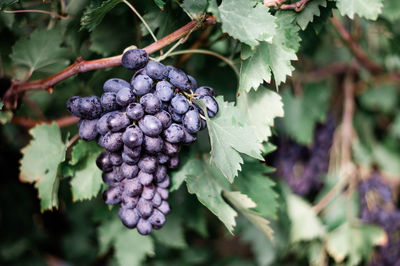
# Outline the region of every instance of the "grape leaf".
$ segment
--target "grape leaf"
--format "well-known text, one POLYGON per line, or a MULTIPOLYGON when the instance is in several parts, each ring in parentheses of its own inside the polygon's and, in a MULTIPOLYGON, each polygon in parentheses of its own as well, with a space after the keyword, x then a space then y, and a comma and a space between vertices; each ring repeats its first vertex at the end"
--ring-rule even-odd
POLYGON ((273 229, 269 226, 270 222, 261 216, 262 215, 257 212, 250 209, 257 207, 257 204, 252 201, 247 195, 243 194, 239 191, 224 191, 223 194, 231 204, 251 222, 258 228, 271 240, 273 239, 273 229))
POLYGON ((264 81, 269 83, 273 73, 276 85, 277 87, 286 80, 286 75, 291 75, 293 68, 291 64, 291 60, 297 60, 296 51, 299 46, 300 39, 298 36, 299 27, 293 23, 295 16, 292 14, 279 12, 276 16, 277 31, 273 39, 272 43, 262 42, 256 47, 253 49, 245 45, 242 46, 241 57, 242 61, 240 73, 239 90, 241 91, 248 92, 253 88, 256 90, 264 81))
POLYGON ((113 219, 103 221, 103 222, 98 229, 98 240, 100 247, 100 254, 105 254, 110 247, 114 247, 117 262, 121 265, 142 265, 142 262, 147 255, 152 256, 154 255, 154 246, 152 238, 140 235, 136 230, 132 230, 125 228, 119 220, 116 214, 113 219))
POLYGON ((46 124, 39 125, 30 130, 30 133, 33 138, 29 144, 21 150, 23 155, 20 167, 20 180, 23 182, 27 182, 31 183, 35 182, 35 186, 38 190, 39 197, 40 199, 41 211, 49 210, 54 207, 58 208, 58 193, 59 179, 57 178, 57 174, 60 163, 65 160, 66 144, 62 142, 60 129, 55 122, 50 125, 46 124))
POLYGON ((314 18, 314 16, 320 16, 320 6, 325 7, 327 7, 327 3, 326 0, 314 0, 309 2, 303 10, 297 14, 296 19, 297 24, 299 25, 302 30, 305 30, 310 22, 313 22, 314 18))
POLYGON ((218 4, 216 0, 208 0, 208 4, 207 11, 208 12, 212 14, 216 17, 218 21, 221 21, 221 18, 218 7, 218 4))
POLYGON ((187 248, 187 244, 185 240, 183 228, 182 223, 182 216, 177 215, 173 210, 168 216, 165 224, 160 230, 154 231, 153 236, 161 243, 172 248, 176 248, 180 249, 187 248))
POLYGON ((222 25, 222 30, 237 39, 251 46, 258 45, 260 41, 267 41, 271 42, 273 37, 275 34, 275 29, 274 16, 272 16, 266 6, 259 4, 254 7, 252 1, 246 1, 224 0, 218 9, 222 25))
POLYGON ((207 5, 207 0, 184 0, 182 4, 182 8, 186 11, 194 14, 203 12, 206 9, 207 5))
POLYGON ((80 162, 85 160, 89 155, 94 154, 99 154, 102 150, 95 141, 87 142, 80 139, 79 139, 77 143, 73 148, 71 154, 71 159, 68 164, 74 165, 78 164, 80 162))
POLYGON ((400 113, 399 111, 396 115, 394 120, 390 126, 390 132, 391 136, 395 137, 400 139, 400 113))
POLYGON ((321 221, 311 207, 310 204, 300 197, 291 193, 286 195, 286 199, 288 208, 288 214, 291 221, 291 226, 290 239, 291 243, 302 241, 308 241, 313 239, 322 237, 325 235, 326 231, 321 221))
POLYGON ((249 93, 241 92, 237 97, 237 104, 238 108, 242 111, 242 113, 246 114, 251 126, 253 126, 254 131, 257 137, 260 142, 267 141, 269 136, 271 136, 271 131, 270 127, 274 126, 274 117, 283 117, 284 114, 283 109, 283 105, 281 96, 271 90, 264 88, 266 89, 260 89, 256 91, 250 91, 249 93))
POLYGON ((337 7, 342 15, 344 16, 346 15, 353 19, 355 14, 359 15, 360 17, 364 17, 368 19, 375 20, 376 20, 378 16, 381 12, 381 10, 383 6, 382 0, 367 0, 369 1, 361 0, 337 0, 336 3, 337 7))
POLYGON ((272 218, 276 218, 276 213, 278 206, 277 200, 278 196, 272 187, 276 184, 264 174, 271 171, 267 166, 257 161, 253 160, 251 161, 246 161, 241 172, 240 173, 234 184, 237 189, 243 193, 248 195, 257 205, 258 206, 253 209, 264 216, 272 218))
POLYGON ((17 41, 12 48, 12 52, 10 56, 13 62, 14 63, 28 68, 31 73, 35 71, 41 71, 45 73, 53 73, 69 64, 69 60, 67 59, 68 53, 68 49, 60 47, 63 40, 62 31, 57 28, 49 30, 36 30, 30 35, 29 39, 22 38, 17 41))
POLYGON ((101 4, 94 4, 92 3, 86 10, 83 15, 81 19, 81 30, 84 29, 88 29, 86 30, 92 31, 96 28, 98 24, 100 24, 106 14, 110 11, 118 4, 122 2, 122 0, 106 0, 101 2, 101 4))
POLYGON ((225 224, 228 230, 232 233, 234 225, 236 225, 235 220, 237 213, 226 203, 221 194, 224 189, 229 189, 229 184, 220 171, 211 165, 210 165, 208 156, 202 156, 205 158, 197 158, 196 154, 191 154, 189 159, 185 164, 180 167, 179 172, 187 178, 185 179, 189 193, 195 194, 200 202, 204 205, 225 224))
POLYGON ((383 9, 381 15, 383 17, 387 19, 391 22, 393 23, 397 20, 400 19, 400 2, 397 0, 385 0, 384 3, 383 9))
POLYGON ((372 250, 375 245, 381 245, 385 242, 386 234, 384 230, 377 226, 364 224, 357 225, 348 223, 350 222, 346 222, 327 235, 326 242, 326 248, 328 252, 334 259, 336 263, 342 263, 347 256, 348 258, 347 265, 359 265, 363 259, 368 260, 372 250))
POLYGON ((231 183, 237 175, 241 167, 243 160, 239 153, 243 153, 256 159, 263 160, 261 153, 262 145, 257 140, 257 138, 250 126, 246 125, 246 118, 233 103, 224 102, 222 97, 216 97, 219 107, 219 111, 217 115, 211 119, 207 116, 206 119, 211 145, 211 161, 223 174, 231 183))
POLYGON ((156 5, 162 10, 164 9, 165 4, 166 4, 164 0, 153 0, 156 5))

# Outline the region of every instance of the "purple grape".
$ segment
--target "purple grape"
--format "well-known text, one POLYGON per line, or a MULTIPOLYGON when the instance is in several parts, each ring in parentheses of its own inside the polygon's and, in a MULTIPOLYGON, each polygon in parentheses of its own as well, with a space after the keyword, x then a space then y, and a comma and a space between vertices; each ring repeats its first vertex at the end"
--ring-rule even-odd
POLYGON ((176 154, 180 151, 180 145, 171 143, 167 141, 165 141, 164 144, 164 148, 163 150, 166 155, 172 156, 176 154))
POLYGON ((141 170, 138 174, 138 178, 141 184, 145 185, 149 185, 153 180, 154 177, 153 174, 147 173, 141 170))
POLYGON ((156 190, 159 195, 160 195, 163 200, 167 200, 169 196, 169 191, 167 189, 158 187, 156 190))
POLYGON ((87 96, 89 97, 84 97, 80 98, 78 103, 80 116, 79 117, 90 120, 95 119, 100 117, 102 113, 102 109, 101 105, 100 98, 96 96, 87 96))
POLYGON ((141 218, 140 217, 138 224, 137 223, 137 228, 138 232, 142 235, 146 235, 150 234, 152 230, 152 226, 150 222, 148 220, 141 218))
POLYGON ((163 110, 154 115, 155 117, 159 119, 162 124, 162 126, 164 129, 169 127, 171 124, 172 123, 171 116, 167 111, 163 110))
POLYGON ((157 168, 158 164, 157 162, 157 158, 152 156, 144 156, 139 160, 138 165, 138 167, 143 171, 151 174, 155 172, 157 168))
POLYGON ((126 163, 122 163, 121 167, 120 168, 121 174, 124 178, 129 179, 131 179, 137 176, 139 171, 139 167, 138 169, 137 165, 131 165, 126 163))
POLYGON ((123 149, 123 153, 132 158, 139 158, 139 157, 141 154, 142 147, 140 146, 138 146, 132 149, 125 145, 124 145, 123 149))
POLYGON ((131 84, 134 95, 135 94, 139 96, 145 95, 151 91, 153 85, 153 81, 152 80, 149 76, 145 75, 138 75, 133 79, 131 84))
POLYGON ((198 88, 195 90, 195 93, 198 97, 207 96, 215 97, 216 95, 216 94, 213 88, 207 86, 203 86, 198 88))
POLYGON ((119 216, 122 222, 126 227, 131 229, 138 225, 138 221, 140 221, 140 216, 137 210, 135 209, 125 208, 121 207, 119 210, 119 216))
POLYGON ((166 155, 162 153, 158 153, 160 154, 157 154, 157 159, 159 164, 164 164, 168 162, 169 160, 169 156, 166 155))
POLYGON ((108 127, 108 122, 107 124, 108 117, 113 113, 107 113, 105 114, 99 118, 96 125, 96 129, 99 134, 104 135, 108 132, 110 131, 108 127))
POLYGON ((113 78, 106 81, 103 86, 104 92, 109 92, 116 93, 123 88, 130 88, 130 84, 126 81, 118 78, 113 78))
POLYGON ((122 194, 122 198, 121 207, 127 209, 131 209, 135 208, 138 202, 139 198, 138 196, 136 197, 132 197, 122 194))
POLYGON ((208 116, 211 118, 215 116, 218 112, 219 109, 218 104, 214 98, 206 95, 207 96, 195 97, 198 99, 202 100, 205 105, 206 105, 207 109, 208 116))
POLYGON ((170 159, 168 163, 168 168, 173 169, 177 168, 179 164, 179 156, 177 155, 170 157, 170 159))
POLYGON ((195 78, 189 75, 188 74, 188 78, 191 86, 192 93, 193 92, 197 89, 198 85, 198 84, 195 78))
POLYGON ((161 137, 151 137, 145 136, 144 140, 143 145, 145 151, 151 154, 156 154, 160 152, 163 148, 163 141, 161 137))
POLYGON ((189 103, 185 96, 181 95, 182 94, 178 94, 174 96, 171 101, 172 111, 180 115, 182 115, 186 113, 188 111, 189 107, 189 103))
POLYGON ((109 156, 111 162, 114 166, 118 166, 122 164, 123 162, 121 154, 117 152, 111 152, 109 156))
POLYGON ((132 92, 130 88, 122 88, 116 95, 116 101, 118 104, 119 105, 123 107, 127 106, 127 105, 135 100, 135 96, 132 92))
POLYGON ((148 93, 146 94, 140 98, 140 103, 143 107, 145 112, 148 114, 154 114, 158 113, 161 109, 161 102, 159 98, 153 94, 152 93, 148 93))
POLYGON ((172 123, 171 126, 166 129, 163 133, 164 139, 169 142, 172 143, 179 143, 183 140, 184 136, 184 132, 182 126, 178 124, 174 123, 172 123))
POLYGON ((148 76, 156 80, 162 80, 164 77, 167 70, 165 66, 162 64, 158 62, 153 61, 149 61, 146 67, 146 72, 148 76))
POLYGON ((147 200, 151 200, 153 198, 156 191, 156 190, 155 186, 151 183, 149 185, 145 185, 142 192, 141 197, 147 200))
POLYGON ((80 110, 79 102, 81 97, 79 96, 72 96, 72 97, 68 99, 67 104, 67 110, 73 115, 77 117, 81 117, 80 110))
POLYGON ((130 123, 130 121, 129 119, 124 112, 116 111, 114 111, 110 113, 107 118, 107 125, 109 130, 113 132, 117 132, 123 130, 121 129, 125 129, 130 123))
POLYGON ((190 144, 196 141, 197 137, 196 134, 192 134, 187 131, 186 128, 183 128, 184 132, 184 137, 182 141, 183 144, 190 144))
POLYGON ((167 175, 162 182, 157 183, 157 186, 161 188, 165 188, 169 187, 170 183, 170 179, 168 175, 167 175))
POLYGON ((157 168, 156 173, 155 171, 154 175, 156 179, 157 184, 158 183, 163 181, 167 175, 167 168, 163 165, 159 165, 157 168))
POLYGON ((152 199, 152 203, 154 207, 157 207, 161 205, 162 201, 162 199, 159 193, 157 192, 156 191, 152 199))
POLYGON ((139 180, 139 178, 132 178, 134 179, 129 179, 125 180, 124 187, 124 193, 129 196, 131 197, 140 196, 143 190, 143 187, 139 180))
POLYGON ((162 124, 160 120, 154 116, 149 115, 145 115, 140 121, 139 119, 139 126, 143 133, 148 136, 153 137, 155 137, 159 135, 162 131, 162 124))
POLYGON ((167 215, 170 211, 170 207, 167 201, 162 201, 162 204, 161 202, 160 206, 157 207, 157 209, 165 215, 167 215))
POLYGON ((108 150, 113 152, 117 151, 121 149, 123 145, 122 138, 122 133, 120 132, 114 132, 116 133, 111 132, 107 132, 105 135, 100 138, 99 139, 99 145, 104 148, 108 150))
POLYGON ((132 149, 136 147, 141 145, 143 141, 143 133, 141 129, 137 126, 136 125, 132 125, 128 127, 127 127, 125 131, 122 136, 122 140, 124 144, 128 147, 132 149))
POLYGON ((143 218, 147 218, 151 215, 153 211, 153 207, 152 202, 143 198, 140 198, 137 204, 137 209, 143 218))
POLYGON ((193 134, 198 132, 201 128, 201 119, 197 110, 198 109, 192 109, 183 115, 182 119, 182 123, 188 132, 193 134))
POLYGON ((189 92, 191 88, 191 84, 187 75, 181 70, 174 68, 170 68, 169 72, 168 73, 168 77, 171 84, 180 89, 184 91, 189 92))
POLYGON ((156 86, 156 89, 155 94, 161 101, 166 102, 170 101, 173 97, 174 93, 173 86, 167 81, 162 80, 164 81, 159 81, 156 86))
POLYGON ((138 103, 131 103, 127 106, 126 111, 126 115, 127 115, 129 119, 136 121, 140 120, 144 115, 144 110, 142 105, 138 103))
POLYGON ((130 165, 134 165, 137 164, 140 158, 139 156, 137 157, 131 157, 125 153, 123 151, 122 156, 122 158, 124 162, 130 165))
POLYGON ((145 50, 139 49, 130 49, 123 54, 121 62, 122 62, 122 66, 128 69, 133 70, 137 70, 141 68, 145 67, 148 62, 149 58, 147 53, 145 50))
POLYGON ((118 109, 119 108, 118 104, 116 100, 116 94, 111 92, 105 92, 101 97, 100 102, 101 100, 101 105, 103 109, 103 111, 108 112, 114 111, 118 109))
POLYGON ((107 205, 114 205, 120 203, 121 201, 121 191, 118 185, 116 186, 111 186, 107 188, 108 189, 104 191, 103 195, 103 199, 107 205))
POLYGON ((111 161, 110 159, 109 152, 105 151, 98 156, 96 160, 96 164, 100 170, 101 170, 104 172, 109 172, 113 170, 113 166, 111 161))
POLYGON ((152 214, 149 218, 150 223, 156 227, 156 228, 160 228, 165 224, 166 220, 165 215, 161 212, 159 210, 155 209, 152 214))
POLYGON ((81 120, 80 124, 79 125, 79 134, 80 138, 86 141, 90 141, 95 140, 98 134, 96 126, 97 127, 98 118, 94 120, 81 120))

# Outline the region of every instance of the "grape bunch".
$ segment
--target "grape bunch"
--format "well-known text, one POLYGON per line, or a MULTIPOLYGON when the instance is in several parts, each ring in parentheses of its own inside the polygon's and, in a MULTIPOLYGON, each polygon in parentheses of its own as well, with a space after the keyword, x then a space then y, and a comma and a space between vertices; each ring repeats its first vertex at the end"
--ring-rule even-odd
POLYGON ((102 179, 109 186, 102 196, 106 204, 120 204, 119 216, 123 224, 129 228, 137 228, 138 232, 144 235, 149 234, 152 230, 161 228, 166 220, 165 216, 169 213, 170 209, 168 202, 170 179, 167 170, 176 168, 179 163, 179 152, 182 144, 192 144, 196 139, 196 133, 206 127, 204 110, 194 103, 193 99, 200 100, 205 104, 208 117, 214 117, 219 109, 215 98, 215 91, 209 87, 198 87, 196 80, 191 76, 172 66, 166 66, 158 62, 150 61, 148 55, 144 50, 132 49, 124 53, 122 59, 122 66, 135 72, 130 82, 116 78, 107 80, 104 84, 104 92, 100 98, 96 96, 83 97, 73 96, 67 101, 67 109, 74 115, 81 118, 78 124, 79 136, 86 141, 97 140, 98 144, 106 150, 98 156, 96 163, 102 171, 102 179))

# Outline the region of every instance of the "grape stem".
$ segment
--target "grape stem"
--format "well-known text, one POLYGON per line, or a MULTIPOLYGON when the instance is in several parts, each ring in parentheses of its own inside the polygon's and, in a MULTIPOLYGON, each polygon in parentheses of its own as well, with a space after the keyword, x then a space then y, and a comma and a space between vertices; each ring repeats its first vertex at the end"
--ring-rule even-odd
MULTIPOLYGON (((45 90, 52 91, 52 87, 59 82, 64 80, 76 74, 98 69, 120 66, 121 62, 122 54, 116 56, 92 60, 84 60, 80 57, 71 65, 59 72, 44 79, 21 83, 17 81, 13 81, 11 87, 6 92, 3 98, 3 102, 6 109, 17 108, 18 99, 24 92, 32 90, 45 90)), ((151 54, 186 36, 191 32, 198 29, 202 26, 207 26, 216 23, 216 18, 212 16, 208 16, 200 23, 197 21, 192 21, 174 32, 151 44, 143 48, 148 54, 151 54)))
POLYGON ((69 18, 69 16, 63 16, 59 14, 52 12, 44 10, 28 9, 30 10, 6 10, 2 12, 10 14, 17 13, 40 13, 49 15, 53 17, 56 17, 62 20, 65 20, 69 18))

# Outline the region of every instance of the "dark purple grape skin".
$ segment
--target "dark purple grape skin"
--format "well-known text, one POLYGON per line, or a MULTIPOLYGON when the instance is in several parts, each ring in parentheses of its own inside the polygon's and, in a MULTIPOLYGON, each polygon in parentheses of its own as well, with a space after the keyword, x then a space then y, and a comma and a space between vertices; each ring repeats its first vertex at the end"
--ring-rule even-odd
POLYGON ((160 136, 156 137, 150 137, 146 136, 145 135, 143 144, 144 150, 150 154, 156 154, 163 150, 164 143, 161 137, 160 136))
POLYGON ((138 224, 137 223, 137 228, 138 232, 142 235, 146 235, 150 234, 152 230, 152 226, 150 222, 148 220, 141 218, 140 217, 138 224))
POLYGON ((166 155, 171 156, 175 155, 176 154, 180 151, 180 145, 171 143, 167 141, 165 141, 164 144, 164 148, 163 150, 166 155))
POLYGON ((169 196, 169 191, 166 189, 158 187, 156 190, 159 195, 160 195, 163 200, 167 200, 169 196))
POLYGON ((130 88, 130 84, 126 81, 118 78, 113 78, 108 80, 104 83, 103 88, 104 92, 109 92, 116 93, 123 88, 130 88))
POLYGON ((137 157, 131 157, 125 153, 123 151, 122 153, 122 158, 124 162, 128 164, 133 165, 137 164, 140 158, 139 156, 137 157))
POLYGON ((162 182, 157 183, 157 186, 161 188, 168 188, 170 184, 170 177, 167 175, 162 182))
POLYGON ((141 49, 130 49, 124 53, 121 60, 122 64, 122 66, 128 69, 133 70, 137 70, 142 68, 145 67, 148 62, 149 58, 149 57, 146 51, 141 49))
POLYGON ((116 100, 117 104, 123 107, 127 106, 127 105, 135 100, 135 96, 132 92, 130 88, 122 88, 116 95, 116 100))
POLYGON ((162 199, 159 193, 157 192, 156 191, 152 199, 152 203, 154 207, 157 207, 161 205, 162 201, 162 199))
POLYGON ((156 209, 155 209, 152 214, 149 218, 150 223, 156 227, 156 228, 160 228, 165 224, 166 220, 165 215, 160 211, 156 209))
POLYGON ((150 183, 149 185, 145 185, 142 192, 141 197, 147 200, 151 200, 154 196, 156 191, 156 186, 155 188, 154 184, 150 183))
POLYGON ((155 178, 157 183, 161 182, 166 178, 167 174, 167 168, 163 165, 159 165, 155 173, 154 172, 154 176, 155 178))
POLYGON ((113 165, 114 166, 118 166, 122 164, 123 162, 123 160, 121 154, 117 152, 111 152, 109 156, 110 160, 113 165))
POLYGON ((149 76, 145 75, 137 75, 132 81, 131 85, 133 93, 139 96, 145 95, 151 91, 153 85, 153 81, 149 76))
POLYGON ((182 144, 186 144, 187 145, 193 143, 197 140, 197 138, 196 134, 192 134, 188 132, 186 128, 183 128, 185 135, 184 133, 184 137, 182 141, 182 144))
POLYGON ((162 80, 164 77, 167 70, 165 66, 159 62, 151 61, 146 65, 146 71, 147 75, 153 79, 158 80, 162 80))
POLYGON ((188 132, 192 134, 197 133, 201 128, 201 119, 199 115, 199 113, 197 109, 193 108, 193 109, 184 114, 182 118, 182 123, 188 132))
POLYGON ((195 78, 189 75, 187 75, 190 83, 192 92, 196 92, 194 91, 198 88, 198 84, 195 78))
POLYGON ((155 137, 159 135, 162 131, 162 124, 160 120, 154 116, 150 115, 145 115, 138 123, 140 128, 144 134, 151 137, 155 137))
POLYGON ((204 86, 200 87, 195 90, 195 95, 196 93, 197 97, 208 96, 215 97, 216 95, 216 94, 213 88, 207 86, 204 86))
POLYGON ((73 115, 77 117, 81 117, 79 104, 81 96, 73 96, 69 98, 67 102, 67 110, 73 115))
POLYGON ((132 149, 128 147, 125 144, 123 148, 123 153, 132 158, 138 158, 141 154, 142 147, 140 146, 138 146, 132 149))
POLYGON ((122 133, 120 132, 107 132, 105 135, 100 138, 99 139, 99 145, 104 148, 108 150, 108 151, 115 152, 121 149, 123 145, 122 138, 122 133))
POLYGON ((80 117, 86 119, 92 120, 100 117, 102 113, 102 109, 101 105, 100 98, 96 96, 87 96, 89 97, 84 97, 80 98, 78 102, 79 108, 80 117))
POLYGON ((165 215, 167 215, 170 211, 170 207, 167 201, 162 201, 161 205, 156 208, 165 215))
POLYGON ((171 116, 167 111, 163 110, 161 110, 161 111, 155 114, 154 116, 159 119, 162 124, 162 126, 164 129, 169 127, 171 125, 172 121, 171 116))
POLYGON ((140 182, 138 178, 134 178, 132 179, 128 179, 124 181, 124 193, 129 196, 131 197, 140 196, 143 190, 143 186, 140 182))
POLYGON ((137 165, 131 165, 124 162, 121 166, 120 168, 120 172, 123 177, 127 179, 131 179, 137 176, 139 171, 139 169, 137 165))
POLYGON ((121 207, 119 210, 119 216, 122 222, 126 227, 131 229, 135 228, 138 224, 139 219, 140 221, 140 216, 137 210, 136 209, 126 208, 121 207))
POLYGON ((155 94, 161 101, 165 102, 169 102, 173 97, 174 93, 173 87, 168 81, 162 80, 164 81, 159 81, 156 86, 156 89, 155 94))
POLYGON ((179 165, 179 157, 180 156, 176 155, 172 157, 171 156, 169 161, 168 164, 168 168, 172 169, 176 169, 179 165))
POLYGON ((97 129, 97 123, 98 119, 94 119, 96 120, 81 120, 79 126, 79 134, 80 138, 86 141, 90 141, 95 140, 98 134, 97 129))
POLYGON ((144 110, 147 114, 151 114, 153 115, 161 111, 161 101, 158 97, 151 93, 147 93, 140 98, 140 104, 143 106, 144 110))
POLYGON ((101 100, 101 104, 103 111, 108 112, 114 111, 120 108, 116 100, 116 94, 111 92, 105 92, 101 97, 100 102, 101 100))
POLYGON ((105 151, 98 156, 96 160, 96 164, 100 170, 101 170, 104 172, 109 172, 113 170, 113 165, 111 161, 109 156, 109 152, 105 151))
POLYGON ((168 73, 168 76, 170 83, 181 90, 186 91, 184 92, 189 92, 191 88, 191 84, 188 77, 182 70, 174 68, 171 68, 168 73))
POLYGON ((182 94, 178 94, 174 96, 171 101, 172 111, 180 115, 182 115, 186 113, 189 109, 189 103, 185 96, 181 95, 182 94))
POLYGON ((140 120, 144 115, 144 111, 143 106, 139 103, 131 103, 127 106, 126 111, 126 115, 127 115, 129 119, 136 121, 140 120))
POLYGON ((126 128, 131 123, 129 119, 124 112, 116 111, 114 111, 108 115, 107 122, 108 129, 113 132, 116 132, 121 131, 121 130, 126 128))
POLYGON ((111 186, 107 188, 108 189, 104 191, 103 195, 103 199, 107 205, 114 205, 120 203, 121 201, 121 191, 118 185, 114 186, 111 186))
POLYGON ((108 123, 107 122, 108 118, 111 114, 112 113, 107 113, 105 114, 99 118, 97 122, 96 129, 99 134, 104 135, 108 132, 110 131, 108 127, 108 123))
POLYGON ((219 109, 218 104, 214 98, 210 96, 203 96, 198 98, 201 100, 202 100, 205 105, 206 105, 207 109, 208 116, 211 118, 215 116, 218 112, 219 109))
POLYGON ((173 107, 170 104, 168 107, 168 111, 170 115, 173 122, 177 123, 181 123, 182 121, 182 119, 183 115, 177 114, 177 113, 173 111, 173 107))
MULTIPOLYGON (((153 211, 153 207, 152 202, 143 198, 140 198, 137 204, 137 209, 143 218, 147 218, 151 215, 153 211)), ((160 207, 162 205, 161 203, 160 207)))
POLYGON ((136 147, 141 145, 143 142, 143 138, 144 138, 142 130, 137 126, 136 125, 132 125, 128 127, 127 127, 125 131, 122 136, 122 140, 124 144, 128 147, 132 149, 136 147))
POLYGON ((153 174, 147 173, 146 172, 141 170, 141 172, 140 170, 137 176, 141 184, 145 185, 149 185, 153 180, 154 178, 153 174))
POLYGON ((121 208, 127 209, 131 209, 135 208, 139 199, 139 197, 131 197, 124 194, 122 194, 121 208))
POLYGON ((158 153, 160 154, 157 154, 157 159, 159 164, 164 164, 168 162, 169 160, 169 156, 162 153, 158 153))
POLYGON ((184 132, 182 126, 178 124, 174 123, 172 123, 171 126, 164 130, 163 135, 165 140, 171 143, 179 143, 183 140, 184 136, 184 132))
POLYGON ((152 156, 144 156, 139 160, 138 165, 139 169, 140 169, 145 172, 151 174, 155 172, 157 168, 158 164, 157 162, 157 158, 152 156))

